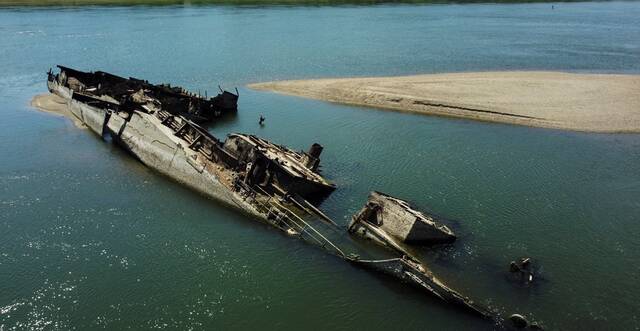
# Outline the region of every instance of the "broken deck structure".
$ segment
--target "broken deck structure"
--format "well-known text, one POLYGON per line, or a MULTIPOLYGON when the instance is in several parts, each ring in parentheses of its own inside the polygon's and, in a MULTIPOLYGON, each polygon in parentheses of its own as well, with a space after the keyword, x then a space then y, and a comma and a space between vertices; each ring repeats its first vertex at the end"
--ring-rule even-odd
POLYGON ((236 112, 239 95, 236 88, 236 94, 220 89, 220 93, 212 98, 189 92, 181 87, 164 84, 154 85, 145 80, 133 78, 125 78, 102 71, 90 72, 85 72, 58 65, 60 72, 56 74, 49 70, 47 83, 49 91, 67 99, 76 99, 84 103, 106 103, 114 110, 131 110, 137 108, 144 108, 150 111, 162 109, 172 114, 181 115, 195 122, 201 123, 208 122, 223 115, 236 112))
POLYGON ((429 245, 455 242, 456 236, 451 230, 433 215, 427 215, 413 208, 407 201, 382 193, 374 191, 369 196, 366 205, 353 217, 348 227, 349 232, 396 250, 402 254, 408 254, 406 245, 429 245))

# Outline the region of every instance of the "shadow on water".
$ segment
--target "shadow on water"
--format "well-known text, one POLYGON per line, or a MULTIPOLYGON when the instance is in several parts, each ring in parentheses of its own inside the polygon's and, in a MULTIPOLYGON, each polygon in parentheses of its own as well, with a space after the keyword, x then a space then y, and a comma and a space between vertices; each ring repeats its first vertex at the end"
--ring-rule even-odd
MULTIPOLYGON (((222 126, 227 125, 233 123, 239 119, 241 115, 242 111, 240 106, 237 108, 239 108, 237 112, 229 113, 225 114, 225 115, 218 118, 213 122, 212 123, 204 124, 203 126, 209 131, 216 128, 216 126, 222 126)), ((224 137, 220 137, 217 136, 215 137, 221 140, 224 140, 224 137)))

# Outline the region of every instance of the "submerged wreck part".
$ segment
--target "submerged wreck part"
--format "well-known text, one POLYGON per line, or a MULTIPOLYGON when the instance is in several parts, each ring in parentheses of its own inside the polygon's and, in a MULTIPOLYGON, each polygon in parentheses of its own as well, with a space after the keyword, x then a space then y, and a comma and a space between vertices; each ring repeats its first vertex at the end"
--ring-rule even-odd
POLYGON ((461 308, 475 315, 488 319, 492 319, 493 315, 490 311, 484 308, 467 298, 447 286, 426 269, 419 263, 405 256, 398 258, 382 260, 361 260, 356 257, 349 260, 357 265, 380 272, 416 286, 429 293, 451 304, 461 308))
POLYGON ((212 98, 203 97, 187 91, 180 87, 172 87, 168 85, 155 85, 143 80, 132 78, 124 78, 101 71, 91 72, 85 72, 58 65, 60 72, 56 74, 49 70, 47 83, 49 91, 69 100, 75 95, 81 95, 87 98, 111 103, 116 110, 131 110, 141 107, 150 110, 165 110, 172 114, 181 115, 195 122, 208 122, 225 114, 236 112, 239 95, 220 89, 220 93, 212 98))
POLYGON ((404 244, 411 243, 432 244, 453 242, 456 238, 450 229, 443 225, 436 222, 433 217, 429 217, 411 208, 407 202, 373 190, 370 194, 366 205, 353 218, 347 229, 349 233, 358 235, 371 240, 378 244, 388 247, 400 253, 402 257, 384 260, 362 260, 357 257, 351 257, 351 261, 356 264, 394 277, 404 282, 412 284, 433 295, 447 302, 485 318, 494 318, 490 312, 447 286, 433 275, 425 266, 406 249, 404 244))
POLYGON ((373 190, 369 196, 366 205, 353 217, 348 227, 348 231, 399 251, 403 254, 407 254, 402 244, 432 244, 449 243, 455 241, 456 236, 447 226, 440 224, 436 218, 430 215, 426 215, 414 209, 405 201, 373 190))
POLYGON ((516 329, 544 330, 542 329, 544 329, 538 322, 534 321, 530 322, 525 316, 516 313, 509 316, 508 318, 516 329))
POLYGON ((528 257, 522 257, 517 260, 511 261, 509 265, 509 271, 511 275, 512 280, 522 285, 528 285, 532 284, 537 277, 538 268, 533 263, 532 259, 528 257))
POLYGON ((447 286, 433 275, 427 268, 407 251, 404 244, 418 243, 423 244, 436 244, 453 242, 456 238, 453 232, 446 226, 438 223, 433 217, 427 216, 411 207, 407 202, 373 190, 370 194, 366 204, 353 218, 347 229, 349 233, 358 235, 371 240, 378 244, 388 247, 400 253, 402 257, 393 259, 381 260, 361 260, 356 257, 351 260, 358 265, 390 275, 404 282, 412 284, 431 294, 445 301, 484 318, 493 318, 492 314, 486 309, 447 286))

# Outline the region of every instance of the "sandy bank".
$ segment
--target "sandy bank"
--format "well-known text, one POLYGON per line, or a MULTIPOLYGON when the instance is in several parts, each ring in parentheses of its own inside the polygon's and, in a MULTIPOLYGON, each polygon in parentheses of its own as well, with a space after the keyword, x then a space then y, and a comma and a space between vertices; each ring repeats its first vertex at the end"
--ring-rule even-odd
POLYGON ((347 104, 367 106, 432 115, 449 116, 486 121, 552 128, 597 132, 640 132, 640 75, 579 74, 556 72, 479 72, 388 77, 330 79, 283 81, 249 84, 250 88, 347 104))
POLYGON ((31 106, 41 111, 49 113, 63 116, 67 117, 72 120, 75 125, 80 128, 86 128, 86 126, 69 111, 66 100, 59 96, 51 93, 47 93, 34 96, 30 103, 31 106))

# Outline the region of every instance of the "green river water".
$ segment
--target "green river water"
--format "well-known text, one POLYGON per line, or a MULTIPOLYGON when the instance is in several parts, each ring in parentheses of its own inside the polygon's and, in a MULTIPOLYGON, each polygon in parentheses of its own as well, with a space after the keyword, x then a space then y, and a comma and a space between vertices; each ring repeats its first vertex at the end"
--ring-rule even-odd
POLYGON ((520 311, 554 330, 631 330, 640 328, 640 149, 640 134, 589 134, 396 113, 252 91, 244 87, 247 83, 283 79, 494 70, 560 70, 576 72, 640 73, 640 2, 610 2, 506 5, 402 5, 315 7, 128 7, 0 8, 0 330, 49 329, 329 329, 485 330, 495 327, 401 284, 357 268, 190 191, 152 171, 118 149, 61 117, 39 112, 28 106, 33 95, 46 92, 46 70, 58 64, 181 85, 193 91, 240 87, 239 115, 209 127, 219 138, 231 132, 249 132, 298 149, 306 149, 314 142, 323 143, 322 170, 339 188, 320 206, 343 227, 373 189, 411 200, 418 208, 443 215, 460 238, 453 246, 423 250, 425 260, 436 275, 466 295, 505 314, 520 311), (526 288, 507 279, 508 262, 520 256, 534 256, 541 268, 540 280, 526 288), (257 122, 260 113, 267 118, 262 129, 257 122))

